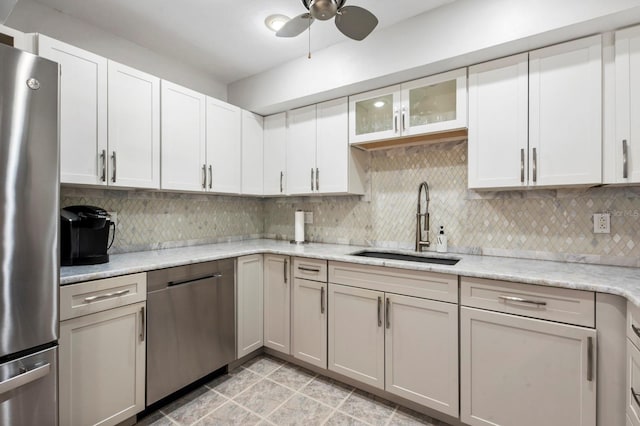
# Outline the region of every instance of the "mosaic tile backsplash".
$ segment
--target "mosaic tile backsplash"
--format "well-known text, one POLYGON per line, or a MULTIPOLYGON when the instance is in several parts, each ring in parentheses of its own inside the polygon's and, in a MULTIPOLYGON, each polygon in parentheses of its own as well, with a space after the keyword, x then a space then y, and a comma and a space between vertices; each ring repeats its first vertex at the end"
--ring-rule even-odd
POLYGON ((310 241, 359 244, 390 248, 413 249, 415 241, 417 191, 420 182, 427 181, 430 189, 429 207, 431 227, 430 240, 434 241, 440 225, 445 227, 450 252, 467 253, 634 266, 640 266, 640 188, 636 187, 490 192, 475 192, 467 189, 467 143, 436 144, 372 152, 370 170, 370 192, 362 197, 305 197, 268 200, 265 205, 265 235, 270 238, 289 239, 293 238, 293 217, 295 208, 314 212, 314 224, 307 225, 306 234, 310 241), (611 234, 593 234, 592 213, 611 212, 611 234))
POLYGON ((110 253, 118 253, 212 243, 244 239, 261 238, 263 230, 263 201, 259 199, 211 195, 166 193, 160 192, 90 189, 62 187, 61 194, 61 207, 78 204, 96 205, 117 214, 117 233, 110 253))
POLYGON ((93 204, 118 213, 118 232, 111 252, 116 253, 254 238, 293 239, 295 209, 314 212, 314 223, 306 226, 306 238, 311 241, 407 249, 414 248, 417 193, 419 182, 427 181, 430 188, 429 208, 431 223, 430 241, 434 241, 440 225, 445 226, 450 252, 468 253, 633 266, 640 266, 640 187, 606 187, 581 189, 481 192, 467 190, 467 142, 460 142, 395 149, 372 152, 365 196, 295 197, 263 199, 195 194, 179 194, 150 191, 127 191, 62 187, 61 205, 93 204), (592 213, 611 212, 611 234, 593 234, 592 213))

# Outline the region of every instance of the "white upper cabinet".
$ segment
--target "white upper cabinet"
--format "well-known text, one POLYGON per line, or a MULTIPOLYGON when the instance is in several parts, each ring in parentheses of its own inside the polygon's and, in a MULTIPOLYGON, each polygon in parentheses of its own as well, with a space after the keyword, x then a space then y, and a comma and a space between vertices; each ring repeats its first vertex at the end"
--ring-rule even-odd
POLYGON ((241 125, 242 109, 211 97, 207 97, 206 110, 206 149, 208 182, 206 190, 215 192, 239 194, 241 190, 241 164, 242 130, 241 125))
POLYGON ((40 56, 58 62, 61 70, 60 81, 60 143, 61 183, 106 185, 106 159, 100 155, 106 155, 107 145, 107 59, 39 34, 38 39, 38 52, 40 56))
POLYGON ((529 76, 529 130, 530 162, 529 184, 535 186, 578 185, 602 184, 602 37, 598 35, 529 52, 529 76))
POLYGON ((263 117, 244 110, 242 112, 242 161, 241 165, 242 173, 242 194, 251 195, 263 195, 263 117))
POLYGON ((348 192, 348 187, 349 158, 348 127, 348 103, 346 98, 339 99, 317 104, 316 117, 316 191, 327 193, 348 192))
MULTIPOLYGON (((159 189, 160 185, 160 79, 156 77, 109 60, 108 67, 108 168, 107 177, 109 185, 130 187, 159 189)), ((104 159, 104 151, 99 154, 104 159)))
POLYGON ((468 183, 469 188, 514 188, 527 186, 528 154, 528 54, 526 53, 469 67, 469 84, 468 183))
POLYGON ((263 163, 263 175, 264 195, 284 195, 286 192, 286 152, 287 148, 286 139, 286 121, 287 119, 286 112, 264 117, 264 123, 263 144, 264 148, 263 163))
POLYGON ((401 92, 400 85, 397 85, 355 95, 349 97, 349 142, 352 144, 393 138, 401 135, 399 127, 399 121, 398 112, 401 108, 400 95, 401 92))
POLYGON ((364 179, 367 154, 348 145, 348 101, 346 97, 329 101, 290 111, 289 116, 289 126, 287 132, 287 194, 318 194, 347 193, 360 194, 364 193, 364 179))
POLYGON ((616 104, 615 108, 616 126, 613 154, 614 160, 614 175, 604 183, 640 183, 640 27, 634 27, 615 32, 615 70, 616 104))
POLYGON ((349 97, 349 143, 355 144, 408 136, 412 136, 463 129, 467 127, 467 70, 463 68, 405 83, 349 97))
POLYGON ((161 85, 162 89, 161 127, 162 135, 162 189, 194 191, 203 191, 207 185, 206 148, 205 127, 206 115, 205 111, 206 99, 205 95, 163 80, 161 85))
POLYGON ((594 36, 474 66, 469 69, 469 188, 484 188, 507 189, 520 187, 593 185, 602 183, 602 45, 600 36, 594 36))
POLYGON ((288 120, 288 125, 286 141, 287 147, 287 193, 292 195, 312 193, 315 187, 315 165, 316 133, 316 105, 309 106, 289 111, 288 120))

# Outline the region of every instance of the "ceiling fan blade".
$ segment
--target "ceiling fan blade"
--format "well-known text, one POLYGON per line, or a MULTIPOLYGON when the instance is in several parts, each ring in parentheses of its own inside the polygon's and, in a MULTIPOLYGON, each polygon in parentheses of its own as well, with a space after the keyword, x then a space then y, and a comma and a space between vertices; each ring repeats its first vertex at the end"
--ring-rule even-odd
POLYGON ((292 18, 284 24, 282 28, 276 32, 276 36, 281 37, 293 37, 297 36, 309 28, 309 25, 313 22, 313 18, 311 18, 309 13, 305 13, 298 16, 292 18))
POLYGON ((378 20, 375 15, 363 8, 356 6, 346 6, 339 10, 339 12, 335 18, 336 27, 346 36, 359 41, 367 37, 374 29, 378 25, 378 20))

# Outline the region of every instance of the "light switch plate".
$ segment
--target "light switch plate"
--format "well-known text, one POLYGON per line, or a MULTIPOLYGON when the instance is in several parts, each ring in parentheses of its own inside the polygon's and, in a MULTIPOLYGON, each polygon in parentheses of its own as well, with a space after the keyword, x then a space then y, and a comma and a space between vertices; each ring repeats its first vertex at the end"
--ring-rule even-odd
POLYGON ((305 212, 304 217, 304 223, 307 224, 313 224, 313 212, 305 212))
POLYGON ((117 228, 118 223, 117 212, 107 212, 107 214, 111 217, 111 221, 114 223, 116 228, 117 228))

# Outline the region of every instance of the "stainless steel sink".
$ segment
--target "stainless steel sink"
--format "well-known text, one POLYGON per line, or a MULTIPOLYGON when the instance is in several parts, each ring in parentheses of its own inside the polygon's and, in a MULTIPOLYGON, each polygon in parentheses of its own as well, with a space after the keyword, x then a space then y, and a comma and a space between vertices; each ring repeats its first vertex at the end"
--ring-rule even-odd
POLYGON ((358 252, 352 253, 353 256, 376 258, 407 261, 425 263, 448 265, 456 265, 460 259, 452 258, 434 257, 406 254, 390 252, 372 251, 365 250, 358 252))

